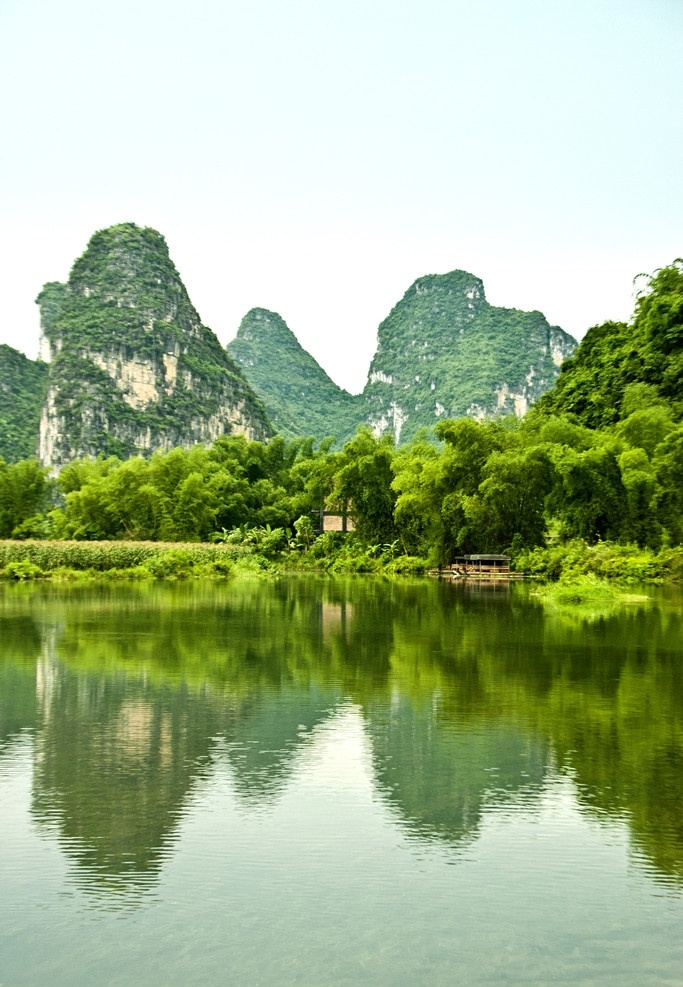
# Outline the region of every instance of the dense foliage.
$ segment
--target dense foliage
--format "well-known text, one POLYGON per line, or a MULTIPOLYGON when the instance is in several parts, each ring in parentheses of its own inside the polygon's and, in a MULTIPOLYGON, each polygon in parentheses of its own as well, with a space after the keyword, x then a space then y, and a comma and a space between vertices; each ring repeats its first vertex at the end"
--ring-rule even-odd
POLYGON ((619 422, 639 408, 644 410, 652 406, 667 409, 679 421, 683 414, 683 258, 656 272, 647 282, 637 299, 634 316, 629 324, 610 322, 589 329, 573 357, 563 364, 556 387, 541 400, 540 407, 545 413, 560 412, 578 423, 594 428, 603 428, 619 422))
POLYGON ((41 410, 45 394, 48 367, 43 362, 30 360, 20 352, 2 343, 0 347, 0 458, 13 462, 35 455, 41 410))

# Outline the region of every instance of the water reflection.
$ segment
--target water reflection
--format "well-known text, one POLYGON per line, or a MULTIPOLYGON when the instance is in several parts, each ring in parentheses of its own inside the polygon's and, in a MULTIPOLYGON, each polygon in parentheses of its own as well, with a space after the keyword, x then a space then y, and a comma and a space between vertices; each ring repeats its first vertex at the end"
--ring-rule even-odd
POLYGON ((408 697, 396 696, 389 706, 373 705, 367 712, 367 729, 372 742, 373 761, 378 789, 397 811, 402 822, 414 836, 430 841, 437 838, 453 845, 468 841, 476 835, 487 802, 494 793, 499 802, 524 795, 527 804, 540 794, 547 767, 547 745, 534 738, 527 738, 512 726, 503 725, 480 729, 467 725, 447 723, 440 718, 437 697, 430 703, 414 704, 408 697))
POLYGON ((662 601, 591 621, 544 611, 523 586, 491 590, 430 582, 392 583, 368 579, 289 579, 276 582, 112 588, 3 588, 0 597, 0 759, 11 756, 12 739, 24 730, 34 735, 32 816, 46 832, 54 832, 87 886, 109 893, 152 887, 178 835, 180 819, 219 761, 229 769, 236 799, 249 811, 268 811, 286 791, 307 738, 349 701, 359 710, 369 744, 376 792, 415 840, 460 848, 476 837, 491 803, 537 802, 551 766, 573 778, 584 811, 627 820, 637 858, 645 859, 665 879, 683 881, 683 675, 681 610, 662 601))
POLYGON ((115 889, 133 886, 148 887, 171 843, 188 793, 207 770, 212 735, 220 728, 220 715, 211 702, 182 686, 164 687, 123 675, 98 676, 74 673, 52 656, 42 656, 36 667, 36 688, 42 723, 36 735, 32 811, 37 823, 57 830, 65 848, 97 885, 115 889))
POLYGON ((226 744, 224 756, 231 768, 235 795, 249 809, 266 809, 283 793, 292 774, 298 749, 315 727, 326 721, 339 702, 340 694, 331 687, 326 690, 313 688, 304 693, 287 685, 277 692, 272 690, 246 703, 234 718, 225 734, 226 744))

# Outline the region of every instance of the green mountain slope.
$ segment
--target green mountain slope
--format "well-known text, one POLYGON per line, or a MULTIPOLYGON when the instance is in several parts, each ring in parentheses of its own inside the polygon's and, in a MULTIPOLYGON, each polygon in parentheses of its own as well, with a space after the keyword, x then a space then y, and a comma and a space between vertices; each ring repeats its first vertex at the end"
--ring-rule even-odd
POLYGON ((126 223, 95 233, 83 255, 74 264, 66 287, 50 282, 39 295, 44 348, 50 358, 48 390, 41 417, 40 458, 45 465, 58 466, 80 455, 114 454, 121 457, 200 442, 208 442, 229 431, 244 432, 249 438, 266 438, 272 430, 262 405, 212 331, 203 325, 169 256, 165 240, 157 231, 126 223))
POLYGON ((467 416, 481 418, 499 414, 524 414, 530 405, 554 384, 561 363, 573 352, 577 341, 557 327, 550 326, 542 313, 494 307, 486 301, 482 280, 462 270, 447 274, 426 276, 415 281, 378 329, 378 345, 363 394, 366 418, 377 432, 391 431, 400 442, 412 438, 419 428, 433 426, 439 419, 467 416))
POLYGON ((350 437, 363 419, 362 399, 347 392, 334 383, 316 361, 300 344, 279 314, 259 308, 249 311, 242 321, 235 339, 227 345, 228 352, 239 366, 262 401, 277 432, 289 439, 299 436, 314 436, 319 439, 334 435, 340 443, 350 437))
POLYGON ((47 384, 47 365, 40 361, 32 361, 20 352, 3 343, 0 347, 0 458, 9 463, 36 455, 40 414, 47 384))

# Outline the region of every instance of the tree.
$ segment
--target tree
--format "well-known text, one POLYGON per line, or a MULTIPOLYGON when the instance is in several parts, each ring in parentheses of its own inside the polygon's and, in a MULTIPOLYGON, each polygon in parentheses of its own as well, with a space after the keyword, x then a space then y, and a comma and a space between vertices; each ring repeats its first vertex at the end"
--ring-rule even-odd
POLYGON ((683 544, 683 425, 679 425, 676 430, 668 434, 664 441, 658 446, 653 457, 652 463, 657 479, 657 490, 655 496, 655 506, 658 519, 666 532, 668 541, 672 544, 683 544))
POLYGON ((502 451, 493 451, 487 459, 476 497, 471 498, 466 512, 476 532, 476 541, 481 550, 506 550, 513 546, 517 548, 529 548, 544 544, 545 526, 545 500, 554 483, 554 467, 546 448, 542 445, 526 448, 512 447, 502 451))
POLYGON ((47 507, 50 490, 50 484, 47 477, 47 470, 41 467, 35 459, 23 460, 8 466, 0 457, 0 537, 9 538, 15 529, 30 518, 38 514, 47 507))
POLYGON ((556 480, 548 496, 547 503, 548 515, 561 521, 566 536, 582 538, 591 544, 598 540, 619 540, 622 533, 625 515, 626 494, 617 460, 622 448, 618 442, 608 434, 596 433, 593 446, 581 452, 564 445, 558 445, 550 450, 554 465, 556 480))
POLYGON ((390 542, 395 538, 394 511, 396 496, 392 488, 394 444, 393 438, 387 434, 376 438, 368 427, 363 427, 343 448, 336 461, 337 469, 330 498, 340 510, 347 509, 353 519, 359 537, 368 542, 390 542))
POLYGON ((397 495, 394 514, 397 533, 406 554, 427 556, 434 565, 445 564, 453 553, 453 541, 450 527, 444 512, 444 502, 449 492, 448 473, 445 452, 429 441, 422 435, 413 443, 400 449, 395 455, 393 466, 395 476, 391 486, 397 495))

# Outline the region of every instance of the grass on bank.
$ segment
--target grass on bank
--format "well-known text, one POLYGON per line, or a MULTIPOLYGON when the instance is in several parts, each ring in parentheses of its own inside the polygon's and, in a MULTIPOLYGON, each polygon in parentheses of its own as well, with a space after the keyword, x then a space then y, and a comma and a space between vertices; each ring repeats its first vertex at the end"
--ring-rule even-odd
POLYGON ((230 576, 238 569, 258 569, 254 559, 237 546, 198 544, 134 542, 0 541, 0 579, 25 580, 47 578, 65 579, 82 577, 121 578, 139 579, 204 577, 223 578, 230 576))
POLYGON ((411 575, 424 573, 427 569, 426 560, 404 556, 393 556, 393 546, 374 546, 364 547, 341 540, 328 539, 320 545, 316 542, 307 549, 300 547, 276 552, 256 543, 194 543, 50 541, 42 540, 0 541, 0 579, 20 581, 43 579, 67 580, 81 578, 138 579, 227 578, 234 575, 301 571, 347 573, 383 573, 393 575, 411 575))
POLYGON ((598 606, 627 603, 640 603, 646 601, 650 598, 642 594, 630 593, 617 585, 593 575, 577 576, 571 580, 542 584, 535 589, 533 595, 540 597, 545 602, 561 606, 573 605, 590 606, 598 606))

